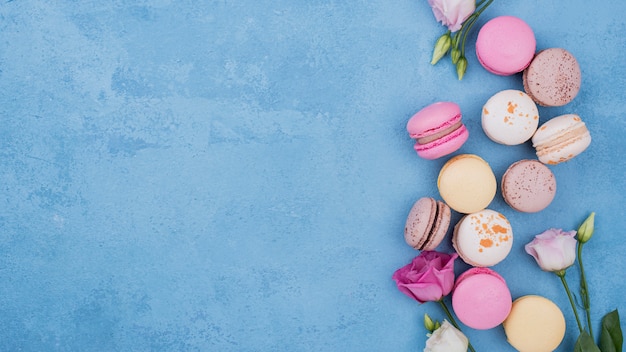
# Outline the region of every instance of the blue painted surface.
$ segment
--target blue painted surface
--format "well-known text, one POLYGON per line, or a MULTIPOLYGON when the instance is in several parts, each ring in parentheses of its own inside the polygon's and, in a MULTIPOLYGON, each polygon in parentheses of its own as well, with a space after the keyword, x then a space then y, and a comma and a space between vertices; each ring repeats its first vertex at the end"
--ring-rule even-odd
MULTIPOLYGON (((521 89, 521 76, 499 77, 484 71, 473 55, 474 29, 468 49, 469 68, 463 82, 457 82, 450 62, 429 65, 432 43, 442 32, 425 1, 368 2, 304 1, 12 1, 0 4, 0 316, 0 351, 413 351, 422 349, 426 337, 420 321, 425 312, 440 320, 443 316, 434 304, 418 305, 397 291, 390 275, 418 253, 403 243, 404 220, 413 202, 424 195, 438 197, 435 178, 444 160, 419 160, 404 129, 407 119, 420 108, 439 99, 459 102, 471 136, 460 152, 477 153, 490 162, 499 181, 507 166, 518 159, 535 157, 529 144, 509 148, 490 142, 481 130, 479 118, 482 104, 499 89, 521 89)), ((507 279, 514 297, 538 293, 556 301, 567 316, 568 333, 558 351, 571 351, 576 336, 574 319, 556 276, 540 271, 522 248, 534 235, 550 227, 576 228, 591 210, 596 212, 596 237, 585 247, 596 331, 602 314, 618 307, 626 318, 624 178, 624 116, 626 1, 496 1, 482 16, 479 25, 498 15, 518 15, 534 28, 539 48, 564 47, 577 57, 584 73, 579 97, 563 108, 540 108, 541 122, 562 113, 577 113, 586 121, 594 141, 588 150, 572 161, 552 167, 559 185, 555 201, 540 214, 519 214, 506 206, 499 192, 490 207, 507 215, 516 235, 512 254, 494 268, 507 279)), ((465 330, 479 351, 512 351, 501 328, 479 331, 465 330)), ((576 269, 568 275, 576 288, 576 269)), ((439 249, 450 252, 449 238, 439 249)), ((468 268, 459 261, 457 273, 468 268)))

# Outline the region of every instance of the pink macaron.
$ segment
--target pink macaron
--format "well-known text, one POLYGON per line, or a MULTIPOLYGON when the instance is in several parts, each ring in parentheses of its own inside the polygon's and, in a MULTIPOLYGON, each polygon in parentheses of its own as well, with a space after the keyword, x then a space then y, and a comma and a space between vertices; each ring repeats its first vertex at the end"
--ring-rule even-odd
POLYGON ((521 19, 513 16, 499 16, 488 21, 480 30, 476 42, 476 54, 479 61, 484 68, 490 72, 498 75, 507 76, 522 72, 530 63, 535 55, 536 47, 536 41, 534 33, 528 24, 521 19))
POLYGON ((496 272, 488 268, 471 268, 459 276, 455 283, 452 296, 452 305, 455 313, 461 322, 469 327, 480 330, 484 330, 493 328, 499 325, 506 319, 510 312, 512 307, 512 297, 509 289, 504 279, 496 272))
POLYGON ((414 148, 420 157, 431 160, 453 153, 463 145, 469 137, 469 133, 462 121, 462 117, 460 107, 456 104, 452 102, 437 102, 423 108, 411 117, 408 122, 406 128, 411 138, 416 139, 414 148))

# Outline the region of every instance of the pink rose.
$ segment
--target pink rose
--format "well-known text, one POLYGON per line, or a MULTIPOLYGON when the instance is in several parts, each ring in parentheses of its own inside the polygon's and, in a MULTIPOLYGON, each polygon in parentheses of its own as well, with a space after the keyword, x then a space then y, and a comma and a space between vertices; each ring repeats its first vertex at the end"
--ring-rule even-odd
POLYGON ((576 258, 576 245, 577 241, 574 237, 577 231, 564 231, 560 229, 550 229, 536 236, 533 240, 525 246, 525 251, 534 258, 543 271, 554 272, 564 270, 573 264, 576 258))
POLYGON ((434 15, 437 21, 448 27, 451 32, 455 32, 459 30, 464 22, 475 10, 475 0, 427 0, 432 9, 434 15))
POLYGON ((411 298, 416 300, 421 303, 432 301, 438 301, 450 293, 454 285, 454 261, 458 256, 456 253, 452 254, 447 254, 434 251, 422 251, 418 256, 413 259, 411 263, 397 270, 392 277, 400 291, 411 298))

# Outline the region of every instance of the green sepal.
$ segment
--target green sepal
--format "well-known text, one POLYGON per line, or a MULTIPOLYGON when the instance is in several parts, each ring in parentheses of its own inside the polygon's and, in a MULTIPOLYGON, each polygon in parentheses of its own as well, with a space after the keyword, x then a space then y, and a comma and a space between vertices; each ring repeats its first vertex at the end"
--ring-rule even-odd
POLYGON ((439 321, 435 321, 435 324, 433 332, 441 327, 441 323, 439 321))
POLYGON ((435 329, 435 324, 428 314, 424 314, 424 325, 427 331, 428 330, 431 334, 435 329))

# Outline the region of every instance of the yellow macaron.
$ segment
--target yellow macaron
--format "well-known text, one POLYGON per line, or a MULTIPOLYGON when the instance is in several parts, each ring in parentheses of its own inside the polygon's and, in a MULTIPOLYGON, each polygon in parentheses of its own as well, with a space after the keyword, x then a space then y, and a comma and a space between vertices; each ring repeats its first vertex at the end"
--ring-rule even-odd
POLYGON ((452 158, 445 163, 440 171, 437 182, 440 195, 449 207, 460 213, 469 214, 485 209, 492 201, 496 193, 497 185, 495 176, 491 168, 487 162, 478 156, 473 154, 461 154, 452 158))
POLYGON ((521 352, 550 352, 555 350, 564 338, 566 327, 565 320, 562 312, 558 306, 550 300, 544 297, 536 295, 527 295, 519 298, 514 301, 510 312, 503 325, 508 342, 517 350, 521 352))

